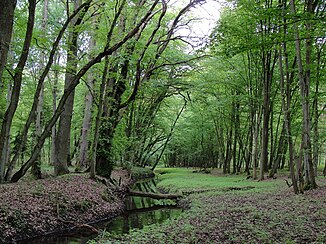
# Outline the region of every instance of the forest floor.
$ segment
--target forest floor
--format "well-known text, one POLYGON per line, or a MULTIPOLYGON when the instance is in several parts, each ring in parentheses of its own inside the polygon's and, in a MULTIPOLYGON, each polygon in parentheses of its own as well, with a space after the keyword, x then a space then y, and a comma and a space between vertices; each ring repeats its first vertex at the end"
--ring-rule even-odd
POLYGON ((112 189, 99 182, 89 179, 88 174, 71 174, 55 178, 51 177, 44 179, 35 181, 24 181, 17 183, 0 185, 0 243, 14 243, 15 241, 62 230, 73 227, 84 228, 84 231, 95 231, 89 226, 85 224, 96 220, 110 217, 114 217, 120 214, 124 208, 124 188, 129 187, 132 181, 127 172, 122 170, 117 170, 112 173, 114 179, 120 182, 119 190, 112 189))
POLYGON ((217 243, 326 243, 326 179, 322 177, 317 178, 318 189, 307 191, 303 194, 295 195, 292 188, 288 187, 284 180, 287 176, 283 175, 276 180, 270 179, 260 182, 248 179, 244 175, 232 176, 222 176, 216 173, 210 174, 194 173, 190 170, 184 169, 160 169, 158 172, 160 181, 157 185, 164 191, 183 193, 188 196, 182 201, 190 203, 188 209, 175 219, 171 219, 162 224, 150 225, 141 230, 134 230, 126 235, 114 235, 106 233, 92 243, 217 243))

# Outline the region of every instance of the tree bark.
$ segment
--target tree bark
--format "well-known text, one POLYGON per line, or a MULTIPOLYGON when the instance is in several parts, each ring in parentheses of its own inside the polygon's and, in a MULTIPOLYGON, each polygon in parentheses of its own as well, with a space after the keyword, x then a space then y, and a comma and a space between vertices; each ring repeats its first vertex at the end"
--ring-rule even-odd
MULTIPOLYGON (((82 130, 79 154, 79 159, 77 163, 77 167, 80 168, 86 168, 90 166, 89 147, 89 139, 91 127, 92 112, 93 100, 93 92, 94 84, 96 80, 94 74, 88 74, 88 81, 87 86, 88 88, 85 99, 85 104, 83 121, 82 126, 82 130)), ((89 33, 92 35, 89 42, 89 52, 92 53, 93 49, 96 45, 96 42, 94 37, 93 36, 94 33, 89 33)), ((91 53, 89 56, 90 60, 93 58, 91 53)), ((96 21, 92 21, 95 26, 97 25, 96 21)))
MULTIPOLYGON (((36 113, 35 130, 35 134, 36 140, 41 135, 42 131, 42 123, 41 125, 44 97, 44 84, 43 84, 40 92, 39 99, 37 106, 36 113)), ((41 30, 44 36, 47 30, 48 14, 48 0, 44 0, 43 7, 43 13, 41 29, 41 30)), ((42 155, 40 154, 38 159, 35 162, 32 167, 31 171, 34 176, 39 180, 42 176, 41 169, 41 165, 42 155)), ((44 68, 45 64, 45 53, 42 49, 41 53, 39 69, 39 70, 40 75, 44 68)))
MULTIPOLYGON (((75 90, 73 89, 68 97, 64 106, 63 111, 60 117, 59 122, 57 134, 55 141, 56 158, 55 160, 54 169, 55 175, 61 175, 69 173, 68 165, 68 161, 70 157, 70 144, 71 128, 71 124, 74 102, 74 96, 75 90)), ((68 47, 66 68, 65 79, 65 85, 64 89, 67 89, 73 81, 74 78, 77 72, 78 58, 77 59, 78 43, 77 45, 79 32, 76 28, 80 25, 78 24, 76 18, 71 22, 72 29, 69 34, 68 41, 68 47)), ((81 0, 74 0, 74 8, 76 11, 81 4, 81 0)))
MULTIPOLYGON (((59 73, 59 69, 57 68, 54 71, 53 85, 52 90, 52 114, 55 114, 57 107, 57 97, 58 89, 59 73)), ((53 166, 55 165, 55 158, 56 160, 55 152, 56 154, 55 145, 55 140, 57 132, 57 128, 55 124, 51 129, 51 150, 50 165, 53 166)), ((56 59, 57 60, 56 62, 58 66, 56 67, 59 67, 59 63, 60 57, 59 55, 56 59)))
POLYGON ((25 38, 22 51, 17 65, 15 69, 14 74, 13 81, 14 79, 13 87, 11 95, 11 100, 7 109, 4 115, 4 120, 3 118, 2 125, 0 135, 0 154, 1 152, 0 161, 0 183, 4 180, 5 165, 5 161, 7 157, 8 150, 5 146, 10 137, 10 131, 12 123, 13 118, 17 108, 20 95, 23 71, 26 63, 29 52, 29 48, 31 43, 32 36, 34 24, 36 3, 36 0, 29 0, 29 12, 25 38))
POLYGON ((7 57, 11 40, 12 33, 13 27, 14 16, 14 12, 16 5, 17 0, 1 0, 0 3, 0 10, 1 8, 0 17, 0 90, 1 92, 4 87, 4 83, 2 78, 3 72, 5 68, 7 60, 7 57))
MULTIPOLYGON (((290 101, 291 103, 290 82, 288 70, 288 61, 286 56, 285 59, 287 63, 286 64, 286 88, 285 90, 284 74, 282 60, 282 50, 280 47, 279 56, 280 54, 279 61, 280 74, 281 84, 282 106, 283 111, 284 115, 284 124, 289 147, 289 165, 292 182, 295 195, 299 193, 299 191, 295 174, 294 163, 294 152, 292 139, 291 128, 290 101)), ((283 48, 286 53, 286 45, 287 44, 283 43, 283 48)))
MULTIPOLYGON (((317 188, 315 177, 314 166, 312 160, 311 143, 310 128, 311 130, 310 109, 309 97, 310 91, 310 72, 312 45, 312 41, 311 36, 312 26, 309 20, 305 21, 306 32, 308 36, 306 39, 306 48, 305 71, 304 68, 301 53, 301 42, 298 27, 295 20, 293 24, 294 28, 295 40, 295 45, 297 61, 298 69, 299 70, 298 75, 300 83, 300 87, 302 104, 302 112, 303 116, 302 127, 302 145, 304 165, 305 175, 305 189, 313 188, 317 188)), ((314 14, 313 4, 312 0, 309 0, 305 3, 308 14, 314 14)), ((296 14, 296 10, 294 0, 290 0, 291 10, 294 15, 296 14)))

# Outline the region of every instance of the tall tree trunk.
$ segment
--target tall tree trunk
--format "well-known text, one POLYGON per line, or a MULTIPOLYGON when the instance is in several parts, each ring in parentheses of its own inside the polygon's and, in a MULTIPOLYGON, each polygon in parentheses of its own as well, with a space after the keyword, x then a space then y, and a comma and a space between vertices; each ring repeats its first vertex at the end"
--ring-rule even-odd
MULTIPOLYGON (((43 84, 40 92, 39 99, 36 111, 35 132, 36 140, 39 138, 42 132, 42 125, 41 123, 43 106, 44 94, 44 82, 43 84)), ((41 30, 44 36, 47 30, 48 14, 48 0, 44 0, 43 10, 43 14, 41 30)), ((34 176, 38 179, 42 178, 41 171, 41 162, 42 158, 41 153, 38 158, 33 165, 31 171, 34 176)), ((44 68, 45 64, 45 54, 44 50, 42 50, 40 59, 39 74, 40 72, 40 75, 44 68)))
POLYGON ((270 97, 272 77, 271 65, 272 55, 271 51, 266 52, 264 50, 263 53, 262 61, 263 67, 263 72, 264 76, 263 81, 263 114, 262 137, 261 149, 260 166, 260 175, 259 179, 262 180, 264 179, 264 173, 269 171, 268 170, 268 152, 269 132, 270 110, 270 97))
MULTIPOLYGON (((84 118, 83 116, 82 130, 80 146, 79 158, 78 167, 80 168, 84 168, 88 166, 89 166, 89 157, 88 153, 89 143, 88 144, 91 126, 91 122, 92 108, 93 99, 92 90, 88 90, 85 99, 84 118)), ((92 89, 96 80, 90 80, 93 77, 89 77, 89 83, 88 82, 89 89, 92 89)))
POLYGON ((5 166, 6 166, 5 160, 8 158, 7 155, 8 150, 5 146, 10 138, 10 131, 12 123, 13 118, 17 108, 20 95, 23 71, 26 63, 29 52, 29 48, 31 43, 32 36, 34 24, 35 15, 36 1, 34 0, 29 0, 29 12, 25 38, 22 51, 17 65, 15 69, 14 74, 13 81, 14 79, 13 87, 11 95, 11 100, 3 118, 1 130, 0 135, 0 154, 1 152, 0 161, 0 181, 1 183, 4 179, 5 166))
MULTIPOLYGON (((64 174, 69 173, 68 164, 69 157, 70 153, 70 147, 71 125, 72 117, 74 102, 74 95, 75 91, 74 89, 68 97, 64 106, 63 111, 60 117, 59 122, 57 134, 55 141, 56 158, 54 168, 55 175, 60 175, 64 174)), ((72 22, 72 28, 73 28, 69 34, 68 41, 68 45, 67 60, 65 78, 65 90, 69 87, 75 76, 77 72, 77 68, 78 60, 77 56, 78 46, 78 38, 79 30, 77 30, 75 25, 77 20, 76 17, 72 22)), ((81 4, 81 0, 74 0, 74 9, 76 10, 81 4)))
MULTIPOLYGON (((53 85, 52 90, 52 113, 55 114, 57 107, 57 96, 58 88, 59 74, 59 70, 57 67, 54 71, 53 85)), ((55 157, 56 152, 55 147, 55 140, 57 132, 57 128, 55 124, 51 129, 51 148, 50 165, 53 166, 55 165, 56 155, 55 157)), ((57 58, 56 58, 58 67, 59 67, 59 63, 60 57, 59 54, 57 58)))
POLYGON ((315 176, 317 176, 319 159, 320 148, 319 141, 319 114, 318 110, 319 90, 319 81, 321 77, 321 56, 323 48, 321 48, 317 53, 317 65, 315 91, 313 103, 313 119, 314 117, 313 129, 314 133, 313 134, 313 163, 315 167, 315 176))
MULTIPOLYGON (((312 45, 312 41, 311 37, 312 27, 310 20, 306 20, 305 23, 307 37, 306 40, 306 48, 305 71, 304 68, 301 53, 301 42, 299 33, 297 25, 295 21, 293 22, 295 37, 295 45, 297 60, 298 70, 299 70, 298 74, 300 82, 301 97, 302 103, 302 111, 303 115, 302 128, 302 145, 305 175, 305 189, 316 188, 317 186, 315 179, 314 165, 313 164, 312 159, 310 129, 311 129, 310 110, 309 96, 310 92, 310 72, 312 45)), ((305 4, 307 10, 309 14, 314 14, 313 2, 309 0, 305 4)), ((296 12, 294 0, 290 0, 291 10, 295 16, 296 12)))
POLYGON ((261 111, 259 111, 258 115, 256 112, 254 115, 254 119, 253 121, 254 125, 252 129, 253 129, 253 140, 252 155, 252 159, 251 159, 253 166, 253 179, 257 179, 257 175, 258 157, 259 140, 260 130, 260 122, 259 122, 261 119, 261 111))
POLYGON ((2 77, 7 61, 7 57, 11 40, 12 33, 13 27, 14 16, 14 12, 16 5, 17 0, 1 0, 0 3, 0 10, 1 8, 0 17, 0 90, 2 94, 2 92, 4 88, 4 83, 2 77))
MULTIPOLYGON (((83 116, 82 130, 80 146, 80 150, 78 164, 78 168, 84 168, 88 166, 89 166, 89 157, 88 153, 89 143, 88 144, 91 125, 92 106, 93 102, 93 89, 95 81, 95 77, 91 72, 88 76, 88 90, 85 99, 84 118, 83 116)), ((95 46, 95 38, 91 37, 89 45, 89 50, 92 51, 92 50, 95 46)))
MULTIPOLYGON (((291 177, 295 194, 298 194, 299 192, 294 166, 294 152, 291 131, 291 125, 290 104, 291 101, 290 82, 288 70, 288 62, 287 57, 285 58, 287 63, 286 64, 286 88, 285 90, 284 79, 284 74, 282 60, 282 49, 280 48, 279 66, 280 70, 281 87, 282 103, 282 107, 284 115, 284 121, 285 129, 287 136, 289 148, 289 165, 291 177)), ((287 44, 283 43, 283 47, 286 53, 286 45, 287 44)))

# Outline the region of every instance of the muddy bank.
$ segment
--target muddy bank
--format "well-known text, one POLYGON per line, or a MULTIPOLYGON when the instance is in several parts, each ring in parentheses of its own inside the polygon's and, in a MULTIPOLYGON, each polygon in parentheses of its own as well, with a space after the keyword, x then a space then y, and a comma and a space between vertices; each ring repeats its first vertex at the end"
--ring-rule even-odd
MULTIPOLYGON (((110 188, 99 182, 89 179, 87 174, 77 174, 28 182, 0 185, 0 243, 12 243, 16 241, 42 235, 53 232, 56 232, 82 225, 91 222, 105 218, 114 217, 122 213, 124 209, 124 201, 126 189, 131 185, 133 181, 127 172, 122 170, 113 172, 113 176, 120 184, 120 188, 110 188)), ((83 226, 85 227, 87 232, 87 226, 83 226)))

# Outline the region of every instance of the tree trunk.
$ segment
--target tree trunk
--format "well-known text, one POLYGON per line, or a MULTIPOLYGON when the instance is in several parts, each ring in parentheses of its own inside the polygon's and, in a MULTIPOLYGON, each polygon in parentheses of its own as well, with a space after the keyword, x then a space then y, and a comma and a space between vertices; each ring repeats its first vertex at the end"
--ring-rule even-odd
POLYGON ((275 159, 273 160, 272 167, 269 174, 269 178, 273 178, 275 174, 276 174, 282 160, 283 156, 286 152, 287 146, 288 145, 286 142, 286 128, 285 122, 283 122, 281 134, 279 138, 276 155, 275 159))
POLYGON ((253 170, 253 179, 256 180, 257 178, 257 174, 258 156, 258 152, 259 144, 258 146, 259 132, 259 121, 261 116, 256 113, 254 115, 254 121, 253 119, 254 126, 252 127, 253 133, 253 140, 252 155, 251 162, 252 160, 253 170))
POLYGON ((264 51, 262 61, 263 67, 263 72, 264 76, 263 81, 263 115, 262 138, 261 150, 260 167, 260 175, 259 179, 262 180, 264 179, 264 173, 269 171, 268 170, 268 153, 269 131, 270 109, 270 95, 272 78, 271 69, 271 51, 265 53, 264 51))
MULTIPOLYGON (((302 107, 303 118, 302 125, 302 145, 305 175, 305 188, 308 189, 317 187, 316 183, 315 178, 314 166, 312 160, 310 129, 311 129, 309 96, 310 92, 310 73, 311 57, 312 41, 311 36, 312 27, 310 21, 306 19, 305 24, 306 28, 306 32, 308 36, 306 39, 306 66, 304 71, 301 53, 301 42, 299 33, 298 28, 296 22, 293 23, 295 36, 295 46, 297 59, 297 63, 299 72, 298 73, 300 84, 302 107)), ((312 1, 306 1, 306 6, 308 13, 313 14, 314 11, 312 1)), ((294 0, 290 0, 292 14, 293 13, 295 16, 296 12, 294 0)))
MULTIPOLYGON (((52 90, 52 113, 54 114, 56 113, 57 105, 57 96, 58 88, 59 74, 59 70, 57 67, 54 71, 53 85, 52 90)), ((55 157, 56 152, 55 147, 55 140, 57 132, 57 128, 55 124, 51 129, 51 150, 50 165, 53 166, 55 165, 56 155, 55 157)), ((59 65, 60 56, 59 55, 56 59, 57 65, 59 65)))
MULTIPOLYGON (((295 174, 294 163, 294 152, 292 139, 291 128, 290 101, 291 103, 290 80, 288 70, 288 62, 287 53, 285 58, 286 62, 286 88, 285 90, 284 81, 284 74, 282 60, 282 50, 280 47, 279 56, 280 54, 279 61, 280 74, 281 84, 282 106, 283 111, 284 115, 284 126, 287 136, 289 148, 289 165, 292 182, 295 195, 299 193, 299 191, 295 174)), ((287 44, 283 43, 283 47, 286 54, 286 45, 287 44)), ((283 133, 283 128, 282 130, 282 135, 283 133)))
POLYGON ((173 122, 171 126, 170 131, 167 137, 163 147, 160 153, 151 169, 153 171, 155 169, 159 162, 166 148, 166 147, 170 140, 173 134, 173 131, 175 127, 177 122, 185 108, 186 108, 187 102, 185 101, 183 106, 179 112, 178 113, 175 120, 173 122))
MULTIPOLYGON (((68 97, 64 106, 63 111, 60 117, 59 122, 57 134, 55 142, 56 158, 54 168, 55 175, 61 175, 69 173, 68 165, 68 161, 70 157, 70 147, 71 125, 72 117, 74 102, 74 96, 75 90, 73 90, 68 97)), ((79 31, 77 30, 75 25, 77 20, 76 17, 72 22, 72 26, 73 30, 69 34, 68 40, 69 42, 68 46, 67 59, 65 78, 65 89, 67 89, 73 81, 77 71, 78 57, 77 59, 78 43, 77 45, 79 31)), ((74 9, 76 10, 81 4, 81 0, 74 0, 74 9)))
POLYGON ((0 181, 1 183, 4 179, 5 165, 6 167, 5 161, 8 157, 6 155, 8 151, 5 146, 10 138, 10 131, 12 123, 13 118, 17 108, 20 94, 22 79, 23 72, 27 59, 29 53, 29 49, 31 42, 34 24, 35 15, 36 1, 34 0, 29 0, 29 12, 25 38, 22 51, 17 65, 15 69, 14 74, 13 81, 14 79, 13 87, 11 95, 11 100, 7 109, 4 115, 4 120, 3 118, 2 125, 0 135, 0 154, 1 152, 0 161, 0 181))
MULTIPOLYGON (((39 138, 42 132, 42 127, 41 123, 43 106, 44 94, 44 82, 43 84, 40 92, 39 99, 36 111, 35 132, 36 140, 39 138)), ((44 0, 43 10, 43 14, 41 30, 45 35, 47 29, 48 15, 48 0, 44 0)), ((41 153, 38 158, 33 165, 31 171, 34 176, 38 179, 42 178, 41 171, 41 162, 42 158, 41 153)), ((40 59, 39 74, 40 72, 40 75, 44 68, 45 60, 45 54, 44 50, 42 50, 40 59)))
MULTIPOLYGON (((90 131, 91 127, 92 104, 93 102, 93 89, 95 81, 94 76, 91 72, 88 76, 88 90, 85 99, 84 118, 83 116, 82 130, 80 146, 79 160, 78 165, 79 168, 85 168, 90 165, 89 164, 89 157, 88 153, 89 143, 88 145, 90 131)), ((89 50, 91 51, 94 46, 95 48, 95 38, 91 37, 89 45, 89 50)))
POLYGON ((1 8, 0 17, 0 88, 1 94, 4 87, 4 82, 2 78, 3 72, 5 68, 7 60, 7 57, 11 40, 12 33, 13 27, 14 16, 14 12, 16 5, 17 0, 1 0, 0 3, 0 10, 1 8))
POLYGON ((313 103, 313 119, 314 117, 313 129, 314 133, 313 134, 313 161, 315 172, 315 176, 317 176, 318 171, 319 155, 320 151, 319 138, 319 115, 318 108, 319 90, 319 81, 321 78, 321 63, 322 47, 319 51, 318 49, 317 58, 317 66, 315 91, 313 103))

